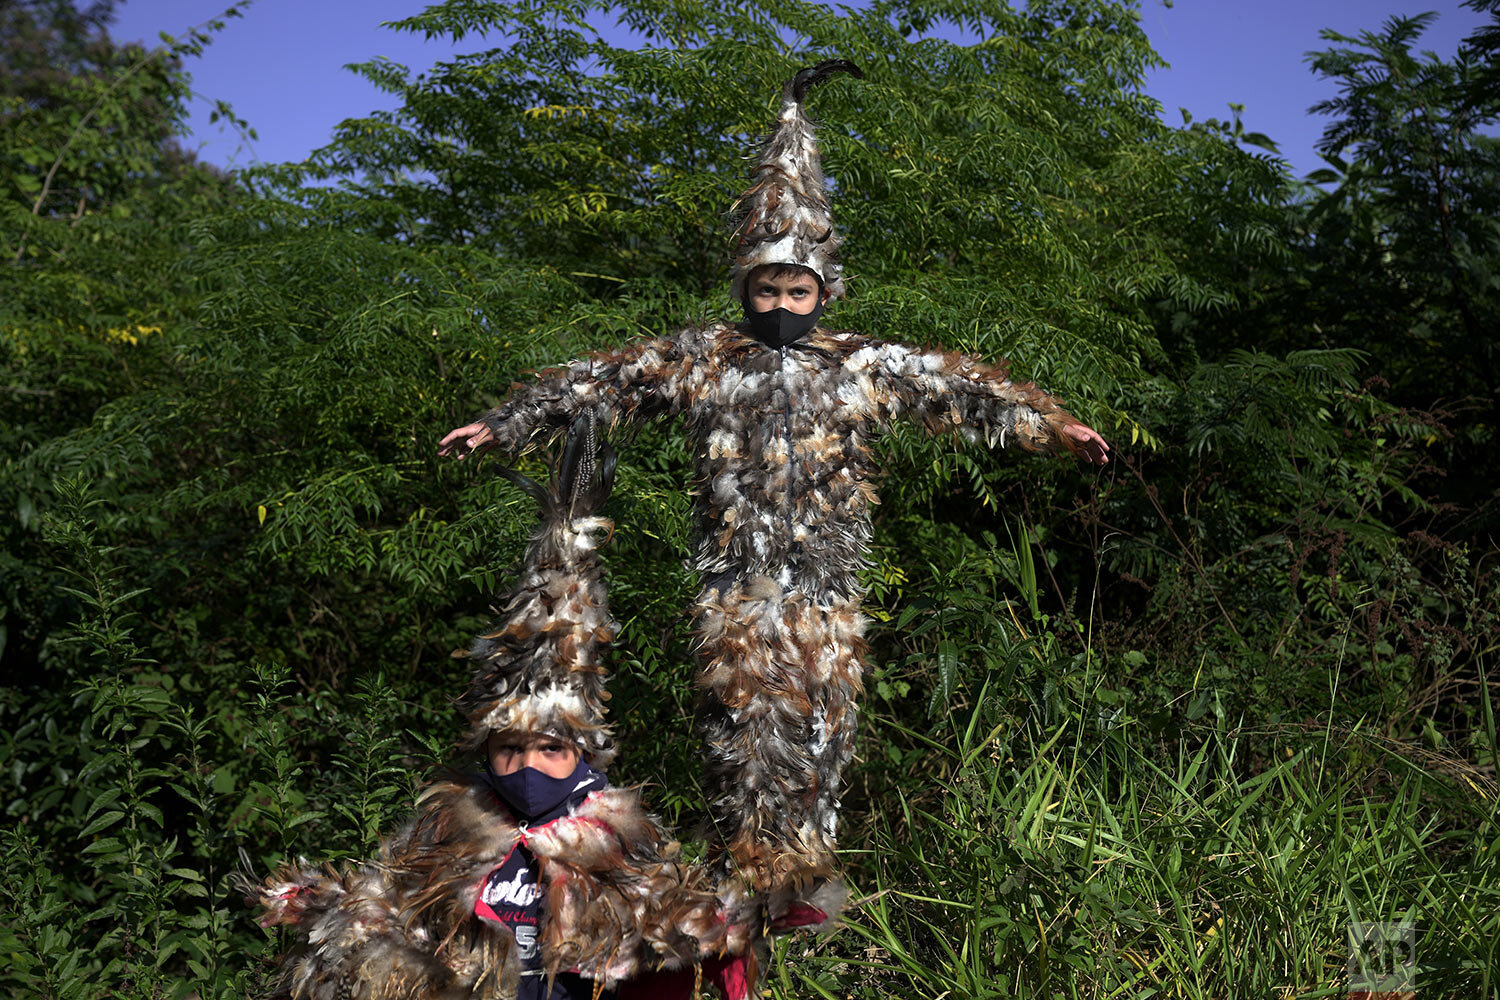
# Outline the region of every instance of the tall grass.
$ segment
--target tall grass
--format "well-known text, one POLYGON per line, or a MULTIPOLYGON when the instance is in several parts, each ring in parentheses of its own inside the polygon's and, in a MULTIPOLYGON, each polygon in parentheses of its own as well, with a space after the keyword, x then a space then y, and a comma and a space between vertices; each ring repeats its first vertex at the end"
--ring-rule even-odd
MULTIPOLYGON (((1493 997, 1500 935, 1500 845, 1495 786, 1486 769, 1378 736, 1361 726, 1310 725, 1238 728, 1219 722, 1161 732, 1127 716, 1088 726, 1080 716, 1049 727, 975 725, 997 708, 999 686, 985 684, 967 719, 953 720, 951 741, 928 739, 910 777, 852 859, 866 889, 842 937, 826 945, 788 944, 772 988, 775 997, 1181 997, 1186 999, 1346 996, 1349 925, 1353 922, 1411 922, 1416 928, 1415 987, 1429 997, 1493 997)), ((1486 699, 1485 716, 1493 747, 1493 713, 1486 699)))

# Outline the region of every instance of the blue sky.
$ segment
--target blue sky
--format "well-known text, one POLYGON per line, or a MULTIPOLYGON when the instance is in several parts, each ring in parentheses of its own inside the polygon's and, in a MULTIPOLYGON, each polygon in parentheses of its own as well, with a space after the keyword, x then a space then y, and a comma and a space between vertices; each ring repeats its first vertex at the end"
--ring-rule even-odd
MULTIPOLYGON (((458 48, 385 29, 381 23, 420 12, 422 0, 255 0, 243 18, 230 21, 201 59, 190 66, 199 99, 194 102, 188 145, 210 162, 231 166, 299 159, 326 141, 337 122, 392 104, 389 99, 343 66, 381 55, 420 70, 459 51, 482 49, 484 42, 471 39, 458 48), (226 100, 257 130, 258 140, 249 145, 231 129, 208 121, 212 98, 226 100)), ((1349 34, 1378 27, 1388 16, 1434 10, 1441 14, 1422 46, 1449 57, 1462 37, 1485 20, 1455 0, 1176 0, 1170 8, 1160 0, 1142 0, 1143 24, 1156 49, 1172 66, 1151 75, 1145 90, 1163 103, 1166 122, 1180 124, 1179 107, 1185 107, 1197 118, 1228 118, 1228 102, 1244 103, 1246 127, 1270 135, 1299 175, 1321 166, 1313 148, 1323 126, 1306 108, 1336 93, 1332 85, 1317 79, 1305 65, 1305 52, 1324 46, 1317 33, 1327 26, 1349 34)), ((154 41, 160 31, 178 34, 221 13, 228 0, 127 0, 111 31, 117 39, 154 41)))

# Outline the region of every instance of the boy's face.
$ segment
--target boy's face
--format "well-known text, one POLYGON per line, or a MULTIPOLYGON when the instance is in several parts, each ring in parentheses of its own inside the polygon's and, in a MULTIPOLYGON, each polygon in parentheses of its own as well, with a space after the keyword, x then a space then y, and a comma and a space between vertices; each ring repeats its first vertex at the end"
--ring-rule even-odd
POLYGON ((749 308, 758 313, 768 312, 777 308, 784 308, 794 314, 805 315, 812 312, 821 301, 826 302, 828 295, 826 289, 820 294, 817 279, 807 270, 777 273, 781 265, 764 265, 752 271, 746 283, 749 308))
POLYGON ((550 736, 521 736, 491 732, 487 742, 487 751, 491 768, 496 775, 508 775, 530 766, 552 778, 565 778, 575 770, 580 755, 577 746, 550 736))

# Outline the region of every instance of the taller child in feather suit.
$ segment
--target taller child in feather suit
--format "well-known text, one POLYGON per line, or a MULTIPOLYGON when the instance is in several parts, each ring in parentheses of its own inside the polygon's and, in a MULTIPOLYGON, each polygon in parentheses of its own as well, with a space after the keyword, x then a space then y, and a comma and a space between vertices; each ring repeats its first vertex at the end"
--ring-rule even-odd
POLYGON ((736 230, 731 293, 744 304, 746 320, 711 324, 589 355, 516 386, 501 407, 443 437, 443 451, 460 455, 491 447, 511 456, 553 436, 583 414, 605 428, 667 415, 682 416, 696 448, 694 507, 697 539, 692 564, 702 583, 694 610, 712 808, 727 860, 765 897, 772 918, 795 922, 816 909, 799 902, 832 876, 841 773, 851 756, 865 650, 860 571, 866 565, 875 492, 872 441, 898 420, 988 443, 1107 462, 1108 443, 1037 386, 1008 379, 1006 366, 943 350, 920 348, 816 325, 825 304, 843 295, 844 283, 813 128, 801 105, 808 87, 836 71, 862 75, 851 63, 833 60, 799 72, 785 87, 779 120, 757 157, 736 230))

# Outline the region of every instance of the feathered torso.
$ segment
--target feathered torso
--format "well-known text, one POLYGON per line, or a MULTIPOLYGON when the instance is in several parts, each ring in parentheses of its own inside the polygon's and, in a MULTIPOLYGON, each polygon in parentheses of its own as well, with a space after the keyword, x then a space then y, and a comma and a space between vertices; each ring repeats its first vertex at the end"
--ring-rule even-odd
POLYGON ((859 598, 858 575, 870 537, 870 506, 876 502, 870 444, 879 407, 871 390, 849 366, 859 339, 816 333, 806 341, 775 350, 730 329, 718 329, 708 343, 716 372, 686 411, 686 424, 696 440, 695 514, 698 539, 694 562, 706 588, 765 577, 820 602, 859 598))
POLYGON ((784 349, 768 347, 729 323, 719 323, 580 359, 563 368, 541 373, 541 382, 518 385, 510 400, 484 418, 503 453, 516 453, 583 414, 605 427, 659 413, 681 413, 694 440, 696 548, 693 562, 706 589, 764 578, 817 602, 859 600, 859 575, 871 535, 870 512, 877 500, 870 442, 896 420, 908 419, 935 433, 950 432, 1033 450, 1065 451, 1072 446, 1059 429, 1074 421, 1058 400, 1031 384, 1010 382, 1005 367, 944 350, 928 350, 820 328, 784 349))
POLYGON ((769 347, 735 325, 717 323, 583 357, 515 387, 509 399, 483 418, 501 452, 514 455, 583 418, 602 432, 664 414, 683 417, 695 454, 693 563, 702 587, 693 610, 704 705, 699 717, 708 743, 707 782, 717 829, 731 861, 776 912, 788 897, 832 875, 841 771, 851 757, 864 652, 861 578, 871 535, 871 507, 877 502, 872 440, 900 419, 927 430, 1036 451, 1072 451, 1066 428, 1077 421, 1035 384, 1010 382, 1006 368, 966 355, 819 329, 784 347, 769 347))

